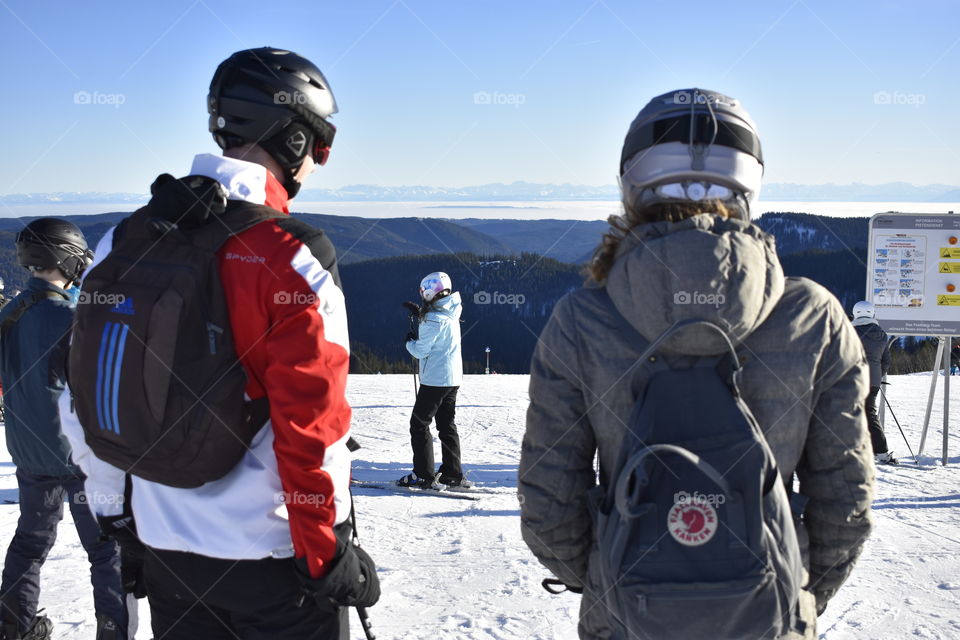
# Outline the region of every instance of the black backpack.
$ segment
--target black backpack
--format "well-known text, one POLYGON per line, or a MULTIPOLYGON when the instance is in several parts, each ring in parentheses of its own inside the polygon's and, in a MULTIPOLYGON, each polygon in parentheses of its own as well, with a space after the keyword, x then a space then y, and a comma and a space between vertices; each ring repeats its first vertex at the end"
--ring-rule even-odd
POLYGON ((803 566, 790 505, 771 450, 738 389, 740 365, 729 337, 715 324, 693 320, 676 323, 648 347, 635 365, 643 381, 620 448, 619 460, 606 483, 591 490, 588 500, 593 521, 594 546, 589 561, 593 594, 607 610, 614 638, 682 638, 686 640, 750 640, 779 638, 791 630, 803 631, 798 608, 803 566), (668 365, 659 348, 670 336, 693 324, 708 326, 722 336, 730 352, 716 357, 672 357, 668 365))
POLYGON ((235 351, 226 300, 219 273, 217 251, 231 236, 279 214, 266 206, 227 200, 223 186, 204 176, 190 176, 177 180, 165 173, 153 184, 151 201, 120 224, 115 233, 112 251, 84 277, 74 325, 68 371, 76 409, 88 444, 97 457, 141 478, 170 486, 189 488, 223 477, 238 463, 270 413, 265 399, 245 401, 246 376, 235 351))

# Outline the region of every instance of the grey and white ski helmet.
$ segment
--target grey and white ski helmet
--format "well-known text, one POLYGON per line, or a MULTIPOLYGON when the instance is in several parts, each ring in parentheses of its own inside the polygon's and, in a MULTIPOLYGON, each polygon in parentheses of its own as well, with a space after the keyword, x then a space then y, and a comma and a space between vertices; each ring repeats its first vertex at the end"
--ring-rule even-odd
POLYGON ((451 293, 452 289, 452 283, 449 275, 444 272, 433 272, 422 279, 420 285, 420 294, 422 299, 428 303, 451 293))
POLYGON ((874 319, 876 315, 875 307, 873 303, 869 301, 859 301, 854 306, 852 311, 853 315, 853 319, 867 318, 868 319, 874 319))
POLYGON ((693 88, 666 93, 652 99, 634 119, 625 138, 620 161, 620 180, 624 206, 641 206, 660 202, 717 199, 742 211, 742 217, 749 218, 749 205, 759 194, 763 172, 763 159, 759 137, 754 122, 736 99, 713 91, 693 88))

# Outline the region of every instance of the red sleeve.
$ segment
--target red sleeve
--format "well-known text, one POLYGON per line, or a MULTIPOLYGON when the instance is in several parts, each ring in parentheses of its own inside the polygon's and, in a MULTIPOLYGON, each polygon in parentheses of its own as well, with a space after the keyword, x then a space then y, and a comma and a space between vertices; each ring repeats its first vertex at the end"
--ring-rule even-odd
POLYGON ((275 452, 296 556, 305 559, 314 578, 324 574, 337 549, 333 527, 349 518, 350 505, 349 489, 350 455, 347 449, 351 412, 345 395, 349 361, 349 347, 343 295, 339 287, 334 249, 325 235, 298 221, 286 219, 276 223, 265 223, 238 237, 242 241, 233 244, 234 251, 250 251, 264 257, 255 282, 241 278, 242 270, 234 270, 231 289, 250 303, 232 323, 240 356, 252 379, 247 392, 252 398, 266 393, 270 403, 275 452))

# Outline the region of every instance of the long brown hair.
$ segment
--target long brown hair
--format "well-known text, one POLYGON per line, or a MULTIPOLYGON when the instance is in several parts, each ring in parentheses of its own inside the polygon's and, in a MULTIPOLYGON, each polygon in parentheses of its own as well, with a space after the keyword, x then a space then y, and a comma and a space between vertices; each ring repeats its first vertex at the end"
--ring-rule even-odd
POLYGON ((624 213, 610 216, 608 220, 610 228, 604 235, 587 268, 587 278, 601 284, 605 281, 615 261, 617 251, 624 238, 637 226, 655 222, 677 222, 704 213, 730 217, 736 215, 736 209, 732 212, 722 201, 714 199, 697 202, 685 201, 659 202, 640 207, 624 204, 624 213))

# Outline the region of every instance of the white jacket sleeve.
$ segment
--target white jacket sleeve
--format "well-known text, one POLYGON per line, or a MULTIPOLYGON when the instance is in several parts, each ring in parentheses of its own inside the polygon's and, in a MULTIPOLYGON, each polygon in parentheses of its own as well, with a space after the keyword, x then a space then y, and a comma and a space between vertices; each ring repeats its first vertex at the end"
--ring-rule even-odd
POLYGON ((86 443, 83 429, 72 406, 70 390, 66 389, 62 394, 59 401, 59 410, 62 430, 71 445, 73 461, 79 466, 86 476, 85 487, 87 503, 95 517, 99 515, 109 516, 122 514, 123 508, 125 475, 124 471, 96 457, 86 443))
MULTIPOLYGON (((73 407, 72 396, 68 386, 62 394, 59 401, 59 411, 62 431, 70 443, 73 461, 79 466, 86 476, 85 489, 88 504, 95 517, 99 515, 109 516, 122 514, 125 484, 125 472, 97 458, 87 444, 82 426, 73 407)), ((112 249, 112 241, 115 227, 111 227, 97 244, 94 261, 87 270, 88 274, 112 249)))

